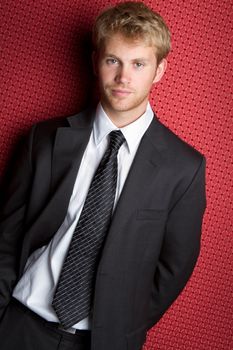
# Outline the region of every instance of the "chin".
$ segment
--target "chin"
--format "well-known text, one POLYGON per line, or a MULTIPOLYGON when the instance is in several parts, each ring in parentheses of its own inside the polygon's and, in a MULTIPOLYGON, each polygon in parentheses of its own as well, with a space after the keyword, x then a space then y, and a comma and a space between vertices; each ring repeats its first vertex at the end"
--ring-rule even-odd
POLYGON ((126 111, 131 110, 137 107, 137 104, 132 103, 124 101, 115 101, 109 100, 107 103, 107 104, 109 108, 118 112, 122 112, 126 111))

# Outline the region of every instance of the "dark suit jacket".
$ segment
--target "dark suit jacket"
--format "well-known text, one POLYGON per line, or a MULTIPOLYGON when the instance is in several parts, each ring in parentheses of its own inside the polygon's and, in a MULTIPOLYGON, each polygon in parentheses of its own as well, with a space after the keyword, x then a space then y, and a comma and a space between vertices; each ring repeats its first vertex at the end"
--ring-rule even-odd
MULTIPOLYGON (((158 121, 155 117, 142 139, 115 211, 98 268, 96 281, 93 313, 92 350, 139 350, 144 343, 147 330, 157 322, 183 289, 192 272, 199 253, 202 217, 205 209, 205 161, 203 156, 176 136, 158 121)), ((13 287, 21 275, 28 257, 34 250, 48 243, 60 226, 66 214, 74 183, 81 160, 92 130, 93 113, 84 112, 66 119, 59 119, 43 122, 33 127, 16 166, 14 175, 7 192, 5 205, 1 213, 0 226, 0 312, 3 313, 10 299, 13 287)))

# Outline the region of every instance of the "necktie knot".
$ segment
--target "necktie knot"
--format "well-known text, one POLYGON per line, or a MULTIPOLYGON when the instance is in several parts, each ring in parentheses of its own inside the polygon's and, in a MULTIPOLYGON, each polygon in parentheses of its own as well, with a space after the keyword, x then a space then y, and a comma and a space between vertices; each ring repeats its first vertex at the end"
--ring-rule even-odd
POLYGON ((124 135, 123 134, 120 130, 115 130, 111 132, 110 131, 109 137, 110 135, 110 148, 113 150, 118 151, 122 144, 124 143, 125 139, 124 135))

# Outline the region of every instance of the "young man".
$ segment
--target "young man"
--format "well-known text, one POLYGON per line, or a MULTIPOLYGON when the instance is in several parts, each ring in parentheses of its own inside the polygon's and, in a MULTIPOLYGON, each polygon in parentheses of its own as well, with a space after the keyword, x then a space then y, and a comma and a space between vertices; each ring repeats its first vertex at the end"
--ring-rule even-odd
POLYGON ((97 18, 93 32, 94 49, 93 58, 94 71, 99 80, 100 102, 95 110, 89 110, 62 120, 55 119, 34 126, 25 145, 7 194, 0 224, 0 294, 1 320, 0 329, 1 349, 46 350, 60 349, 123 350, 139 350, 144 344, 147 330, 155 325, 182 290, 191 275, 199 253, 201 226, 205 205, 205 162, 202 155, 182 141, 158 121, 148 101, 151 87, 161 79, 166 69, 166 57, 170 48, 170 33, 162 18, 140 2, 126 2, 106 10, 97 18))

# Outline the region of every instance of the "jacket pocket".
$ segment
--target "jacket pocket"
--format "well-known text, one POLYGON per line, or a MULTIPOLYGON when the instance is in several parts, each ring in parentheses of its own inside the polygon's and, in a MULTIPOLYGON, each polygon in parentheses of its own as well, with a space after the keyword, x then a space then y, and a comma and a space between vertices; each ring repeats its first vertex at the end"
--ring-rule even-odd
POLYGON ((165 218, 167 214, 167 212, 166 210, 148 209, 144 209, 142 210, 138 210, 137 213, 137 220, 160 220, 165 218))
POLYGON ((141 350, 146 340, 147 330, 147 328, 146 327, 142 327, 126 335, 127 339, 127 350, 141 350))

